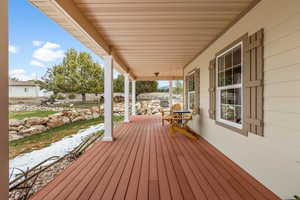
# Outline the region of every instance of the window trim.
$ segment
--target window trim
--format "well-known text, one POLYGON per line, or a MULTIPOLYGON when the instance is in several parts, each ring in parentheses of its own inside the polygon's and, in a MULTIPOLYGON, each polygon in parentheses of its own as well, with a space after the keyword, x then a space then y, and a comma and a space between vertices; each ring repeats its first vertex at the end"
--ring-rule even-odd
POLYGON ((244 53, 244 49, 243 40, 238 41, 240 42, 235 42, 235 43, 229 46, 219 54, 217 55, 215 59, 216 63, 215 68, 216 66, 216 74, 215 72, 216 78, 216 106, 216 120, 217 124, 224 124, 227 128, 231 127, 235 130, 243 131, 245 121, 244 120, 244 94, 243 83, 244 53), (218 84, 218 58, 222 56, 231 51, 238 46, 241 46, 241 83, 239 84, 235 84, 228 86, 219 87, 218 84), (224 89, 232 89, 235 88, 241 88, 241 112, 242 124, 240 124, 226 120, 222 119, 221 116, 221 90, 224 89))
MULTIPOLYGON (((190 94, 194 94, 195 96, 195 90, 191 91, 188 91, 188 110, 191 111, 194 109, 192 108, 191 110, 190 105, 190 94)), ((195 100, 195 99, 194 98, 194 100, 195 100)), ((194 103, 195 105, 195 102, 194 103)))
MULTIPOLYGON (((188 88, 187 95, 188 93, 187 104, 187 110, 188 110, 192 112, 193 110, 194 109, 190 109, 190 94, 193 93, 194 93, 194 95, 196 94, 195 91, 196 90, 195 85, 194 73, 196 72, 196 68, 194 69, 187 74, 188 78, 189 76, 188 82, 188 86, 187 90, 188 88), (190 84, 190 82, 190 77, 194 78, 193 79, 193 85, 194 83, 193 87, 195 89, 190 91, 189 89, 190 87, 189 82, 190 84)), ((195 105, 195 102, 194 103, 195 105)))

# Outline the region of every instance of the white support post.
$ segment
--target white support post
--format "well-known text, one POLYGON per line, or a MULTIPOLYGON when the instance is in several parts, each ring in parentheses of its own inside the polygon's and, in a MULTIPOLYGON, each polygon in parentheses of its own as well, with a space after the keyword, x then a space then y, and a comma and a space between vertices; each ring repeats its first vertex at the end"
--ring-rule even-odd
POLYGON ((136 81, 134 80, 132 80, 132 115, 136 115, 136 81))
POLYGON ((126 73, 124 75, 124 90, 125 96, 124 94, 125 98, 125 105, 124 122, 129 122, 129 75, 130 74, 126 73))
POLYGON ((112 118, 113 112, 113 94, 112 90, 113 86, 112 82, 113 78, 113 63, 112 56, 105 56, 104 59, 105 63, 104 72, 104 136, 102 140, 105 141, 113 141, 113 122, 112 118))
POLYGON ((9 193, 8 195, 9 185, 9 145, 8 115, 8 0, 0 0, 0 22, 1 26, 0 31, 0 86, 0 105, 1 109, 0 122, 0 127, 1 131, 0 136, 0 179, 1 180, 0 187, 0 199, 8 199, 9 193))
POLYGON ((171 108, 173 103, 172 100, 172 94, 173 86, 172 85, 173 81, 169 81, 169 106, 171 110, 171 108))

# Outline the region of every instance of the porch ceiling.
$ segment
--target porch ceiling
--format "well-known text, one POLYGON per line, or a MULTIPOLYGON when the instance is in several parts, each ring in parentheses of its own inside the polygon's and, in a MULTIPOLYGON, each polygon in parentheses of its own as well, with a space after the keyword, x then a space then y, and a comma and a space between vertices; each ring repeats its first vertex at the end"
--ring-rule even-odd
POLYGON ((154 77, 153 72, 160 72, 158 79, 171 80, 182 79, 183 73, 183 68, 189 63, 202 51, 238 19, 256 4, 259 0, 160 0, 156 1, 146 0, 28 0, 33 4, 98 55, 101 56, 112 54, 117 64, 117 68, 130 73, 131 77, 138 80, 147 80, 154 77))

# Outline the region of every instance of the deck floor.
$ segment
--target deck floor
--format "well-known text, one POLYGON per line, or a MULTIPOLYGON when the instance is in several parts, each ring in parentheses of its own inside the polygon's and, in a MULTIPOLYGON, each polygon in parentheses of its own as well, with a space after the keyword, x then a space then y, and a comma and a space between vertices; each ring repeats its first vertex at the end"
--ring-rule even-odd
POLYGON ((114 199, 119 200, 123 199, 132 200, 138 199, 145 200, 167 200, 171 199, 175 200, 186 199, 191 200, 195 199, 204 200, 227 200, 231 199, 236 200, 257 200, 262 199, 275 200, 279 198, 269 190, 234 163, 223 154, 203 139, 194 141, 178 134, 173 137, 168 135, 166 126, 161 126, 159 117, 147 116, 134 116, 131 123, 122 123, 115 128, 116 141, 112 142, 99 142, 77 160, 73 162, 70 166, 45 187, 32 197, 33 200, 106 200, 114 199))

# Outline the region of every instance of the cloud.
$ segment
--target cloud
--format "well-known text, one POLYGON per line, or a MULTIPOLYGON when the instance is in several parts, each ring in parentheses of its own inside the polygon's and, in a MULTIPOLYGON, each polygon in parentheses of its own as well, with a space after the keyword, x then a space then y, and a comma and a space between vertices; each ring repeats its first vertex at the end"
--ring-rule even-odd
POLYGON ((44 48, 51 49, 61 48, 60 47, 60 45, 55 43, 47 42, 46 43, 44 46, 44 48))
POLYGON ((30 65, 40 67, 45 67, 45 64, 42 63, 36 60, 31 60, 30 65))
POLYGON ((9 52, 15 54, 18 52, 18 48, 14 45, 9 45, 9 52))
POLYGON ((40 48, 39 48, 33 52, 33 58, 34 58, 39 61, 48 62, 52 62, 64 57, 64 51, 60 49, 60 45, 59 45, 55 43, 47 42, 40 48))
POLYGON ((15 69, 10 71, 10 75, 17 75, 26 73, 27 72, 23 69, 15 69))
POLYGON ((32 42, 33 46, 39 47, 40 46, 45 42, 41 41, 35 40, 33 41, 32 42))
POLYGON ((32 80, 34 79, 34 75, 27 75, 27 72, 23 69, 13 69, 15 70, 11 70, 9 73, 10 77, 13 77, 23 81, 32 80))

